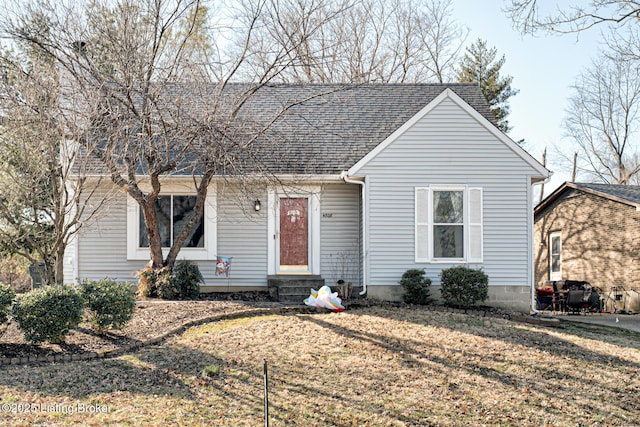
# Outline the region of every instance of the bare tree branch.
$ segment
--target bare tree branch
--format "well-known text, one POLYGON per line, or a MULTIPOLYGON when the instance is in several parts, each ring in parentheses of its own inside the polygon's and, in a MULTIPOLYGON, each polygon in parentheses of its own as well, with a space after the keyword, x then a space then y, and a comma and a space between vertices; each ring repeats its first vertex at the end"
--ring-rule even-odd
POLYGON ((608 183, 627 184, 638 182, 640 167, 638 155, 638 121, 640 110, 640 76, 637 65, 631 61, 615 60, 604 55, 592 65, 577 81, 574 87, 574 94, 570 101, 567 118, 564 125, 568 135, 578 148, 581 161, 576 170, 588 180, 600 181, 608 183))

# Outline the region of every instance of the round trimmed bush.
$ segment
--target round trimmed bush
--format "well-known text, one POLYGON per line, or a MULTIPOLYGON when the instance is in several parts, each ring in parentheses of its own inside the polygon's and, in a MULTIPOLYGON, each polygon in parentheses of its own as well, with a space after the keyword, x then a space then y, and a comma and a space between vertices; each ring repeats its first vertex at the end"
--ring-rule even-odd
POLYGON ((199 284, 204 282, 203 277, 197 265, 186 260, 177 262, 172 271, 174 281, 178 289, 180 299, 197 299, 200 292, 199 284))
POLYGON ((461 266, 442 270, 440 275, 441 281, 441 293, 443 301, 446 305, 465 308, 468 308, 474 305, 479 301, 485 301, 488 296, 488 277, 482 270, 469 268, 461 266))
POLYGON ((401 276, 400 284, 404 290, 403 299, 405 303, 423 305, 429 304, 431 301, 429 286, 431 285, 431 280, 425 277, 425 271, 421 269, 409 269, 401 276))
POLYGON ((11 306, 16 295, 14 290, 10 286, 0 283, 0 325, 8 321, 8 314, 11 306))
POLYGON ((119 283, 109 279, 104 279, 100 281, 84 281, 80 286, 80 295, 84 300, 88 313, 88 320, 96 331, 103 332, 108 329, 121 329, 130 321, 133 316, 135 305, 135 293, 129 283, 119 283))
POLYGON ((155 270, 151 267, 146 267, 138 272, 139 281, 137 295, 142 298, 155 297, 168 300, 181 299, 196 299, 199 295, 200 289, 199 285, 204 282, 203 277, 197 265, 188 261, 178 261, 172 269, 166 266, 155 270))
POLYGON ((52 343, 62 343, 71 329, 77 327, 82 319, 84 302, 80 295, 72 287, 59 285, 53 285, 35 289, 21 296, 13 306, 13 317, 24 334, 26 340, 33 343, 48 341, 52 343))

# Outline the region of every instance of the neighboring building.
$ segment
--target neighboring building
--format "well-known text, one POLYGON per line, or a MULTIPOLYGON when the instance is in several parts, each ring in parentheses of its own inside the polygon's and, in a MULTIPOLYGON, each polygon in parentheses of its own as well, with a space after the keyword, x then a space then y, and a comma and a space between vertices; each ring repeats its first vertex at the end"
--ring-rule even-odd
POLYGON ((583 280, 601 289, 607 310, 614 309, 632 311, 639 311, 640 270, 640 186, 603 184, 591 184, 566 182, 552 193, 535 208, 535 265, 536 287, 549 280, 583 280))
MULTIPOLYGON (((533 185, 550 175, 544 167, 497 128, 478 86, 465 84, 367 85, 360 85, 294 106, 272 130, 284 144, 280 153, 273 156, 270 171, 280 178, 280 184, 255 188, 251 197, 240 191, 227 179, 214 180, 210 187, 203 225, 190 246, 181 251, 180 257, 197 261, 207 282, 203 290, 266 289, 270 279, 313 277, 330 284, 344 278, 369 296, 396 300, 401 298, 400 276, 408 269, 424 268, 437 291, 440 270, 461 264, 484 269, 490 278, 489 304, 526 310, 530 305, 533 280, 533 185), (233 257, 229 279, 215 277, 215 255, 233 257)), ((117 280, 136 280, 131 273, 144 266, 149 257, 141 231, 138 207, 131 199, 122 195, 96 223, 84 229, 69 248, 66 277, 96 279, 108 276, 117 280)), ((174 208, 189 205, 191 179, 172 176, 162 188, 167 206, 174 206, 172 222, 180 219, 174 208)), ((280 98, 294 99, 328 85, 283 85, 263 89, 254 102, 263 102, 266 109, 280 98)))

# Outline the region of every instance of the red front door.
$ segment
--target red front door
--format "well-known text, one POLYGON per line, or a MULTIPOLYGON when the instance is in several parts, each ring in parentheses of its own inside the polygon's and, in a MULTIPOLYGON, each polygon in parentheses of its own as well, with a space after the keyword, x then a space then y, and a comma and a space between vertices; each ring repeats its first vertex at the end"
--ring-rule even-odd
POLYGON ((308 271, 309 249, 308 240, 309 236, 308 223, 308 206, 309 202, 308 198, 280 198, 280 270, 299 271, 308 271))

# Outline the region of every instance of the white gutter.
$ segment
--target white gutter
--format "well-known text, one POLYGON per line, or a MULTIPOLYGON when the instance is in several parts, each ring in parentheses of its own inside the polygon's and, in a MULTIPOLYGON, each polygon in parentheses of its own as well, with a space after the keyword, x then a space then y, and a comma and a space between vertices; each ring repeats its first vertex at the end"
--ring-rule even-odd
POLYGON ((535 274, 533 266, 534 261, 535 245, 535 225, 533 195, 533 190, 535 186, 544 184, 549 182, 551 178, 551 174, 543 180, 531 183, 531 192, 530 192, 532 199, 530 202, 531 210, 531 231, 530 235, 531 237, 529 263, 529 273, 531 280, 531 284, 530 288, 531 294, 531 303, 530 308, 533 314, 538 314, 539 310, 536 308, 535 287, 535 274))
POLYGON ((346 183, 353 184, 357 184, 361 186, 362 215, 362 251, 363 249, 362 258, 362 284, 363 288, 359 295, 365 295, 367 291, 367 286, 366 282, 367 274, 367 245, 366 234, 367 226, 365 208, 366 210, 366 200, 365 181, 357 180, 351 178, 347 175, 347 171, 343 171, 340 176, 344 181, 346 183))

